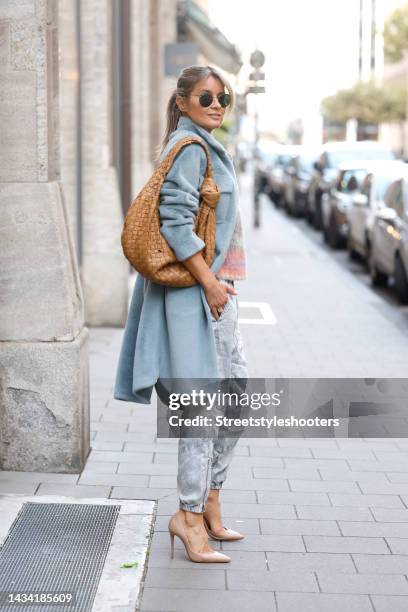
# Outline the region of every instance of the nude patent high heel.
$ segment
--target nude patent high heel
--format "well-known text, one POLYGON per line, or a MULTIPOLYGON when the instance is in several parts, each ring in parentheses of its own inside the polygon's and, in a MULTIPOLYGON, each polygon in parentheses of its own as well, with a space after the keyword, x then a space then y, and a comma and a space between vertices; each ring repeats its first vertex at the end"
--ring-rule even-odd
POLYGON ((212 539, 220 541, 231 541, 240 540, 246 537, 242 534, 226 527, 224 527, 225 531, 225 534, 221 536, 218 536, 211 531, 210 525, 208 521, 203 514, 204 525, 208 533, 212 539))
POLYGON ((174 559, 174 536, 177 535, 184 544, 186 553, 189 559, 194 562, 201 563, 210 563, 229 562, 232 560, 228 556, 218 551, 208 552, 196 552, 191 549, 187 537, 184 522, 180 515, 181 514, 174 514, 171 518, 168 524, 168 528, 170 536, 170 557, 174 559))

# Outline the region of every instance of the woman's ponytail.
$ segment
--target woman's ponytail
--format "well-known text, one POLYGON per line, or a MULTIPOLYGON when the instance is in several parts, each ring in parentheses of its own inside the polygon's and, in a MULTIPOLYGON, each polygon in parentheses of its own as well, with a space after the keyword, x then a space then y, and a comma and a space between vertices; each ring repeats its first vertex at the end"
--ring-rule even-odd
POLYGON ((176 103, 176 98, 178 94, 176 88, 171 95, 167 105, 166 114, 166 126, 165 133, 163 139, 161 143, 161 150, 163 150, 169 140, 170 135, 177 127, 178 121, 182 113, 176 103))

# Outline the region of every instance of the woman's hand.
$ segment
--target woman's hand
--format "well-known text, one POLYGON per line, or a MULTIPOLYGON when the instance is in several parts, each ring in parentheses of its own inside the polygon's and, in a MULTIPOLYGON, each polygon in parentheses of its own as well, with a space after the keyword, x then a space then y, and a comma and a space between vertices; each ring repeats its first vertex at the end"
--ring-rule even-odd
POLYGON ((228 293, 235 295, 238 293, 234 287, 228 284, 220 282, 205 261, 200 250, 192 256, 182 262, 201 285, 203 289, 212 314, 217 321, 223 309, 228 300, 228 293))
POLYGON ((203 286, 207 302, 213 315, 217 321, 220 317, 222 312, 228 300, 228 292, 236 296, 237 292, 233 286, 220 282, 215 276, 214 279, 209 283, 203 286))

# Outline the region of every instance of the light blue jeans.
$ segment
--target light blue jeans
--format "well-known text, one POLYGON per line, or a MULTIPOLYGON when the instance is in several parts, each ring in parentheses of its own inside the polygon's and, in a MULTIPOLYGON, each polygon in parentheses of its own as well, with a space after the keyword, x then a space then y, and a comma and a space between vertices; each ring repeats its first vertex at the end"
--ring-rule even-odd
MULTIPOLYGON (((221 489, 227 475, 227 470, 232 458, 238 437, 180 438, 178 446, 178 467, 177 484, 180 508, 192 512, 203 513, 205 505, 210 489, 221 489)), ((238 300, 236 295, 228 294, 228 301, 218 321, 212 316, 213 328, 216 346, 219 374, 219 378, 248 378, 248 373, 246 359, 244 353, 242 338, 238 324, 238 300)), ((222 282, 234 285, 233 281, 222 280, 222 282)))

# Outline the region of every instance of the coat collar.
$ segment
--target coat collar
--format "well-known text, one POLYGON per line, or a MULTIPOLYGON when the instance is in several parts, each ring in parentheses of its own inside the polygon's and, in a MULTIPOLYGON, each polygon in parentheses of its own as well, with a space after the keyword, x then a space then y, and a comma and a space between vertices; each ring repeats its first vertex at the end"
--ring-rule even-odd
POLYGON ((217 151, 220 155, 230 157, 230 154, 226 150, 222 144, 209 132, 194 122, 187 116, 182 116, 178 119, 177 129, 186 129, 195 132, 203 138, 211 147, 217 151))

